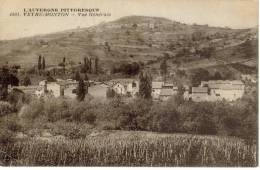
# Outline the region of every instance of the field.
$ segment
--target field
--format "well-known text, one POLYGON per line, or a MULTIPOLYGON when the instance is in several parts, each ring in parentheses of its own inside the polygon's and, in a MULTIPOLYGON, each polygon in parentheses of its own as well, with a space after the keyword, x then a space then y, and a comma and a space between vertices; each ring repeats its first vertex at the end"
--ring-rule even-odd
POLYGON ((104 132, 89 135, 84 139, 54 139, 50 140, 35 138, 26 139, 0 146, 0 164, 4 165, 21 166, 221 166, 246 166, 248 167, 257 166, 257 146, 253 144, 247 144, 238 138, 226 137, 192 135, 178 134, 162 134, 150 132, 144 132, 138 131, 134 132, 124 131, 102 131, 104 132))

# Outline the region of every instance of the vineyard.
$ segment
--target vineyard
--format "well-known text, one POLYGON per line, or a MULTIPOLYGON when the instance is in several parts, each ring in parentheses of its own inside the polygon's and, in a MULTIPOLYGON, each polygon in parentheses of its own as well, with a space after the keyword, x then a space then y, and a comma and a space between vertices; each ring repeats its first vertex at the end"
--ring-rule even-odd
POLYGON ((149 132, 138 132, 114 131, 107 134, 93 136, 89 136, 84 139, 76 139, 70 140, 68 139, 48 141, 31 139, 26 139, 3 145, 0 148, 0 164, 7 166, 92 166, 221 166, 246 166, 248 167, 257 166, 257 146, 253 144, 247 144, 243 141, 237 138, 225 137, 176 134, 160 134, 149 132))

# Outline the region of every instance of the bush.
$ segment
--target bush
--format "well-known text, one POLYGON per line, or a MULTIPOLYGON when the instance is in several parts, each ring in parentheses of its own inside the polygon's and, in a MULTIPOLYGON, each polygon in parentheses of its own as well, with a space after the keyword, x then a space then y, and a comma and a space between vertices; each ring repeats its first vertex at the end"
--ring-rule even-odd
POLYGON ((19 112, 20 117, 31 120, 36 118, 40 115, 43 115, 44 113, 44 105, 43 101, 37 100, 33 100, 32 102, 27 105, 27 104, 22 107, 20 113, 19 112))
POLYGON ((11 120, 6 122, 7 129, 13 132, 17 132, 22 130, 22 126, 18 123, 17 122, 16 120, 11 120))
POLYGON ((11 143, 15 141, 14 138, 15 137, 13 132, 5 128, 1 128, 0 133, 0 144, 6 144, 11 143))
POLYGON ((82 113, 81 117, 81 121, 86 122, 90 124, 93 124, 96 120, 96 115, 94 113, 87 111, 86 111, 82 113))
POLYGON ((2 101, 0 101, 0 116, 2 116, 12 113, 14 110, 10 103, 2 101))
POLYGON ((116 93, 115 92, 112 88, 108 88, 106 92, 106 96, 107 98, 111 98, 115 97, 116 93))

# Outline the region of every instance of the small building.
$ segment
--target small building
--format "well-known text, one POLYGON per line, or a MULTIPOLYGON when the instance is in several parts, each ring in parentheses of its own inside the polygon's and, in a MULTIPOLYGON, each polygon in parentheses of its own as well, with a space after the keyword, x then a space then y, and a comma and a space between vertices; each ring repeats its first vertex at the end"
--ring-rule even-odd
POLYGON ((198 87, 192 87, 191 92, 187 91, 185 91, 184 95, 184 99, 186 100, 190 100, 198 102, 203 101, 217 101, 221 100, 234 101, 241 98, 244 94, 245 88, 245 86, 243 82, 239 80, 211 80, 209 81, 202 81, 200 86, 198 87))
MULTIPOLYGON (((76 98, 77 95, 76 94, 78 83, 77 81, 71 80, 60 80, 56 82, 47 82, 46 80, 39 82, 39 86, 43 90, 34 92, 38 94, 37 96, 40 97, 47 94, 51 96, 58 97, 62 96, 72 98, 76 98)), ((86 81, 85 83, 86 87, 88 84, 86 81)))
POLYGON ((192 87, 192 92, 189 97, 189 101, 190 100, 198 102, 208 100, 208 88, 206 87, 192 87))
POLYGON ((161 91, 159 97, 160 100, 165 101, 167 100, 175 94, 175 92, 171 89, 161 89, 161 91))
POLYGON ((242 74, 241 77, 242 80, 245 81, 249 81, 253 83, 257 83, 257 78, 256 74, 251 74, 253 75, 249 74, 242 74))
POLYGON ((158 99, 163 101, 167 100, 172 96, 176 94, 177 94, 178 90, 178 87, 173 85, 172 83, 161 82, 159 81, 157 82, 152 82, 152 95, 153 99, 158 100, 158 99))
POLYGON ((131 79, 113 79, 115 80, 111 80, 110 83, 112 82, 112 87, 117 94, 125 96, 134 97, 139 91, 139 82, 137 80, 131 79))
POLYGON ((165 82, 152 82, 152 97, 155 99, 159 99, 159 98, 163 84, 165 82))
POLYGON ((93 85, 89 86, 88 90, 88 94, 92 95, 91 96, 100 100, 105 100, 106 98, 106 94, 107 90, 110 86, 106 84, 102 83, 101 84, 93 85))

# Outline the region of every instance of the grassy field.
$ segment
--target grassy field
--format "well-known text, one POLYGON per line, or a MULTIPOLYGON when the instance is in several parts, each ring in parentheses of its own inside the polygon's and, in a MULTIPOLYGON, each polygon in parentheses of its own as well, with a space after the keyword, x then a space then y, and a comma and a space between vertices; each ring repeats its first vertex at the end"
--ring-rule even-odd
POLYGON ((221 166, 257 166, 257 146, 245 144, 241 139, 228 137, 206 136, 178 134, 162 134, 150 132, 109 131, 103 131, 103 132, 90 135, 83 139, 73 139, 75 140, 64 139, 42 140, 33 138, 18 141, 12 144, 2 145, 0 148, 0 162, 2 165, 13 166, 221 166))

